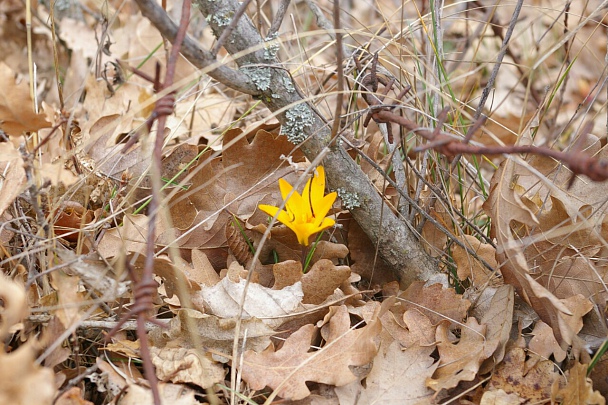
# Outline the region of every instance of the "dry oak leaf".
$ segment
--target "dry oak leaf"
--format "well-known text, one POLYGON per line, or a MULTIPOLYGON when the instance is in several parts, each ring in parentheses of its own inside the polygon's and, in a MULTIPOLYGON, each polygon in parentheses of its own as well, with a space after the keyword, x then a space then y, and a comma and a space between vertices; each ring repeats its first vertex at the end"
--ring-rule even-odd
POLYGON ((497 346, 495 351, 491 357, 483 365, 480 371, 483 374, 490 371, 497 364, 501 362, 504 357, 507 343, 509 339, 513 323, 514 302, 515 300, 513 286, 507 285, 503 285, 498 287, 491 300, 489 305, 481 316, 481 323, 487 326, 486 337, 488 340, 497 341, 497 346))
POLYGON ((417 309, 427 316, 434 325, 446 319, 452 322, 460 322, 464 319, 471 304, 468 300, 464 299, 461 295, 457 294, 453 288, 446 289, 440 284, 436 284, 426 287, 425 282, 422 281, 411 284, 406 291, 399 295, 398 300, 401 301, 401 314, 409 309, 417 309))
MULTIPOLYGON (((268 203, 273 204, 281 200, 280 191, 276 185, 279 179, 293 173, 293 169, 288 166, 281 167, 280 155, 292 155, 293 144, 289 143, 284 137, 261 130, 257 132, 254 138, 249 142, 245 133, 239 129, 233 129, 224 133, 222 157, 214 158, 211 152, 202 155, 197 166, 191 168, 192 184, 188 190, 176 194, 169 203, 170 211, 175 226, 181 233, 193 226, 197 227, 179 244, 186 247, 220 246, 226 243, 225 227, 234 215, 243 220, 249 220, 256 211, 259 203, 268 203)), ((259 223, 267 219, 267 214, 259 213, 259 223)), ((302 155, 298 152, 294 157, 295 161, 302 161, 302 155)), ((286 180, 293 181, 296 177, 287 177, 286 180)))
POLYGON ((462 381, 472 381, 478 373, 482 363, 494 353, 499 344, 499 339, 490 340, 486 336, 486 325, 479 325, 474 317, 470 317, 466 324, 462 326, 460 340, 454 345, 450 340, 448 322, 443 322, 437 327, 436 338, 440 358, 439 365, 432 378, 427 380, 427 386, 438 392, 443 389, 450 389, 455 387, 462 381))
POLYGON ((519 405, 525 402, 526 400, 520 397, 515 393, 508 394, 504 390, 501 389, 497 390, 488 391, 484 392, 482 397, 480 401, 480 405, 519 405))
POLYGON ((491 378, 488 389, 501 389, 508 393, 515 393, 531 403, 537 403, 545 401, 549 399, 551 395, 551 388, 554 382, 563 380, 556 370, 555 365, 552 361, 546 360, 538 361, 531 369, 526 370, 526 355, 524 349, 519 347, 512 347, 506 354, 502 363, 498 365, 491 378))
MULTIPOLYGON (((43 405, 52 404, 55 396, 55 376, 52 369, 39 366, 36 361, 37 345, 32 337, 26 343, 9 353, 5 352, 4 344, 0 343, 0 399, 0 404, 28 405, 32 404, 43 405)), ((24 288, 0 273, 0 301, 2 305, 0 309, 0 342, 6 342, 12 328, 23 320, 28 313, 28 309, 24 288)))
MULTIPOLYGON (((179 384, 163 383, 159 383, 158 388, 162 404, 183 405, 201 405, 197 398, 197 391, 185 385, 179 384)), ((135 405, 150 404, 154 403, 152 393, 149 387, 146 387, 135 384, 130 384, 125 393, 116 403, 118 405, 135 405)))
POLYGON ((4 62, 0 62, 0 83, 2 83, 0 94, 0 129, 12 136, 19 136, 22 132, 29 131, 38 131, 39 129, 49 127, 50 123, 46 119, 45 115, 35 113, 33 109, 33 102, 30 96, 30 91, 26 80, 16 80, 16 74, 4 62))
POLYGON ((418 345, 430 347, 434 345, 435 339, 435 333, 437 326, 432 324, 428 317, 417 309, 408 309, 402 316, 402 320, 396 319, 394 313, 389 310, 383 313, 380 318, 383 328, 383 332, 388 333, 391 337, 399 342, 403 347, 407 348, 418 345))
POLYGON ((156 374, 160 381, 170 381, 174 383, 192 383, 204 389, 210 388, 216 383, 223 381, 226 374, 226 371, 223 366, 212 359, 210 354, 194 348, 187 349, 182 347, 171 348, 167 347, 161 349, 156 347, 150 347, 152 362, 156 368, 156 374))
POLYGON ((546 359, 553 355, 555 359, 558 363, 563 361, 566 358, 567 352, 560 347, 556 339, 550 326, 541 321, 538 321, 535 326, 531 334, 533 336, 528 345, 530 351, 546 359))
MULTIPOLYGON (((458 245, 454 245, 452 255, 457 267, 457 272, 459 280, 464 280, 469 278, 474 286, 478 288, 482 288, 487 284, 494 286, 502 284, 502 280, 498 278, 496 273, 489 270, 476 258, 472 256, 463 248, 458 245)), ((477 254, 484 261, 495 269, 499 267, 496 261, 496 250, 491 244, 483 243, 473 236, 469 235, 464 235, 464 244, 477 254)))
POLYGON ((348 266, 335 266, 332 261, 327 259, 321 259, 315 263, 309 271, 303 275, 301 281, 304 294, 303 304, 320 304, 324 301, 345 281, 350 277, 351 271, 348 266))
MULTIPOLYGON (((223 319, 216 316, 204 314, 192 309, 182 309, 177 311, 177 317, 171 319, 168 329, 155 328, 149 334, 152 346, 162 349, 169 348, 178 348, 193 349, 204 347, 214 353, 213 360, 227 362, 231 356, 236 324, 235 319, 223 319)), ((260 320, 255 318, 242 320, 239 337, 240 347, 251 350, 264 350, 270 342, 270 337, 276 333, 260 320)))
POLYGON ((11 142, 2 142, 0 145, 0 170, 3 175, 0 185, 0 214, 2 214, 13 202, 18 195, 25 189, 26 183, 26 178, 25 171, 23 167, 23 160, 20 153, 11 142))
MULTIPOLYGON (((243 316, 245 320, 251 317, 264 318, 264 322, 271 326, 277 326, 284 321, 281 317, 294 313, 301 305, 304 294, 302 290, 302 284, 299 282, 279 290, 274 290, 255 283, 249 283, 243 309, 243 316)), ((194 306, 203 312, 223 318, 233 318, 238 316, 241 299, 245 289, 246 280, 240 279, 236 282, 231 281, 229 277, 225 277, 220 282, 213 286, 201 286, 201 291, 196 292, 191 299, 194 306)), ((238 266, 244 270, 236 261, 233 265, 238 266)))
POLYGON ((267 386, 277 391, 278 395, 284 399, 299 400, 311 394, 306 385, 307 381, 339 386, 343 386, 357 379, 349 367, 366 365, 375 357, 377 350, 375 339, 381 332, 381 325, 377 318, 361 328, 351 329, 348 311, 345 306, 341 306, 329 321, 329 333, 325 343, 319 350, 312 350, 311 343, 319 330, 313 325, 309 324, 302 327, 285 340, 282 347, 277 351, 272 344, 263 352, 259 353, 248 351, 244 353, 241 371, 243 378, 252 389, 262 389, 267 386))
POLYGON ((555 401, 564 405, 576 404, 587 405, 605 405, 605 398, 597 391, 593 390, 591 379, 587 378, 587 365, 576 362, 566 373, 567 384, 560 389, 556 384, 553 392, 551 396, 552 402, 555 401))
POLYGON ((359 381, 334 389, 342 404, 391 404, 412 405, 431 402, 431 397, 434 392, 426 387, 425 382, 427 378, 431 377, 438 365, 429 354, 434 350, 426 347, 415 346, 402 350, 398 342, 394 340, 385 351, 374 359, 372 369, 365 379, 365 386, 359 381))

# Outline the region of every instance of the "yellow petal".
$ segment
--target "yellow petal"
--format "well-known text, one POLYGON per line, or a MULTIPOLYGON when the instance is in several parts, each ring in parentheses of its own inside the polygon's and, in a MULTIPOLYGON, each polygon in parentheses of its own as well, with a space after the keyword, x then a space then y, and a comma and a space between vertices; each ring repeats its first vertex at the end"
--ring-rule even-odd
MULTIPOLYGON (((316 170, 316 172, 312 180, 312 184, 310 185, 311 191, 311 199, 313 206, 313 210, 316 206, 316 203, 322 199, 324 194, 325 188, 325 175, 323 166, 319 166, 316 170)), ((319 215, 315 211, 315 216, 319 215)))
POLYGON ((277 215, 277 220, 282 223, 290 227, 291 228, 292 219, 286 211, 282 210, 277 214, 280 208, 277 207, 263 204, 259 204, 259 209, 266 213, 270 216, 274 218, 275 215, 277 215))
POLYGON ((320 224, 323 219, 327 214, 331 208, 337 196, 337 192, 332 192, 324 197, 319 201, 318 201, 314 207, 315 217, 315 223, 316 225, 320 224))
POLYGON ((289 194, 294 188, 288 182, 281 178, 279 181, 279 185, 283 199, 286 200, 285 208, 287 212, 291 216, 293 216, 292 221, 298 221, 302 217, 306 218, 306 214, 308 213, 307 207, 303 207, 303 201, 301 195, 297 191, 293 191, 290 197, 289 194))
POLYGON ((279 209, 278 207, 262 204, 261 204, 258 206, 260 210, 261 210, 267 214, 272 217, 274 217, 279 209))

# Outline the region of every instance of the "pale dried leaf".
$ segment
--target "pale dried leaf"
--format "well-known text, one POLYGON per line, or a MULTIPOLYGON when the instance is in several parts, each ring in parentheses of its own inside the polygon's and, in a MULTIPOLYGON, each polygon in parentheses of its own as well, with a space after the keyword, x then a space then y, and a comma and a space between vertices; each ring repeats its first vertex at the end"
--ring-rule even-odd
MULTIPOLYGON (((177 405, 201 405, 197 398, 197 391, 185 385, 165 383, 158 383, 158 389, 162 403, 177 405)), ((150 388, 134 384, 130 384, 125 395, 122 395, 116 405, 135 405, 150 404, 154 403, 152 393, 150 388)))
MULTIPOLYGON (((300 306, 304 295, 302 291, 302 283, 297 283, 279 290, 270 289, 254 283, 250 283, 244 304, 243 315, 246 319, 251 317, 260 318, 265 318, 269 325, 276 325, 281 319, 267 319, 291 314, 300 306)), ((191 298, 195 307, 204 308, 204 312, 215 315, 221 318, 235 318, 239 312, 239 306, 247 280, 241 279, 236 283, 225 277, 217 285, 209 287, 205 286, 191 298)))
POLYGON ((0 172, 2 175, 0 178, 0 214, 4 213, 5 209, 10 206, 18 195, 24 191, 26 183, 25 171, 23 167, 23 161, 21 155, 11 142, 0 143, 0 172))
POLYGON ((592 381, 587 376, 587 365, 576 362, 567 372, 566 375, 567 382, 565 386, 561 388, 551 397, 552 401, 556 401, 563 404, 599 405, 605 405, 606 402, 604 397, 597 391, 593 391, 592 381))
POLYGON ((311 343, 317 329, 312 325, 305 325, 286 339, 282 347, 276 351, 272 345, 262 353, 246 351, 243 358, 242 376, 252 389, 261 389, 268 386, 277 391, 282 398, 296 400, 306 397, 311 394, 305 383, 308 381, 339 386, 345 385, 357 379, 349 367, 365 365, 373 359, 378 349, 374 339, 381 331, 380 322, 376 319, 362 328, 350 329, 349 315, 345 307, 341 307, 329 322, 330 330, 326 344, 319 350, 311 351, 311 343))
MULTIPOLYGON (((216 354, 226 354, 221 360, 226 362, 231 355, 236 323, 234 319, 222 319, 212 315, 203 314, 195 310, 187 309, 178 310, 178 316, 172 319, 168 329, 156 329, 150 332, 152 345, 161 348, 167 347, 193 349, 203 347, 208 348, 216 354)), ((253 350, 260 351, 269 346, 270 337, 276 333, 262 321, 255 318, 241 320, 239 340, 239 348, 244 346, 244 350, 253 350)))
POLYGON ((168 348, 160 349, 156 347, 150 347, 152 362, 156 368, 156 374, 160 381, 170 381, 174 383, 192 383, 204 389, 210 388, 215 384, 224 380, 226 372, 224 367, 211 359, 211 355, 200 350, 194 349, 187 349, 182 347, 176 348, 168 348))
POLYGON ((526 401, 515 393, 507 394, 504 390, 501 389, 497 390, 488 391, 484 392, 479 405, 519 405, 526 401))
POLYGON ((29 86, 24 78, 17 80, 15 72, 8 66, 4 62, 0 62, 0 83, 2 83, 0 91, 0 129, 10 135, 17 136, 26 131, 36 131, 50 126, 44 114, 35 114, 33 101, 30 96, 29 86))
POLYGON ((438 365, 430 355, 434 348, 415 346, 402 350, 398 342, 394 340, 384 353, 379 354, 374 360, 371 372, 366 377, 364 386, 358 381, 334 389, 339 398, 341 403, 356 404, 420 404, 425 401, 430 401, 434 392, 425 386, 426 378, 431 377, 438 365))

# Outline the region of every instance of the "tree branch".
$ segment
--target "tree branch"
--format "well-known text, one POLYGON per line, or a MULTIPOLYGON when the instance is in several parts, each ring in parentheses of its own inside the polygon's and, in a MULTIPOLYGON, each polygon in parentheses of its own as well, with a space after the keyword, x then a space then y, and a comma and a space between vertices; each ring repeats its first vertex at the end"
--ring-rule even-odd
MULTIPOLYGON (((323 118, 302 97, 291 77, 278 63, 269 46, 265 49, 263 39, 246 14, 238 21, 224 46, 231 55, 238 55, 235 61, 256 86, 260 94, 260 98, 271 111, 276 113, 282 125, 282 131, 292 143, 299 145, 311 162, 325 149, 330 149, 323 162, 327 173, 329 186, 338 192, 343 201, 348 200, 350 210, 354 218, 378 248, 378 253, 394 270, 405 287, 414 281, 427 279, 437 271, 436 263, 423 249, 417 237, 409 227, 394 214, 356 163, 338 143, 331 144, 330 129, 323 118)), ((196 0, 197 4, 204 15, 208 17, 209 23, 216 37, 220 37, 240 6, 236 0, 196 0)), ((166 24, 158 24, 150 18, 161 34, 171 41, 166 24)), ((216 79, 226 85, 235 88, 229 80, 216 79)), ((143 0, 136 0, 138 4, 150 2, 143 0)), ((141 9, 144 16, 148 17, 147 10, 141 9)), ((205 51, 198 49, 197 53, 201 54, 205 51)))
MULTIPOLYGON (((181 49, 181 53, 192 63, 197 67, 203 69, 211 66, 216 63, 218 65, 207 73, 211 77, 221 83, 228 84, 233 89, 246 94, 255 95, 260 93, 253 82, 242 72, 233 70, 222 64, 217 63, 216 58, 208 51, 201 48, 198 43, 188 36, 185 37, 181 49)), ((178 30, 178 26, 174 23, 163 9, 153 0, 135 0, 143 14, 159 31, 163 37, 174 43, 178 30)))

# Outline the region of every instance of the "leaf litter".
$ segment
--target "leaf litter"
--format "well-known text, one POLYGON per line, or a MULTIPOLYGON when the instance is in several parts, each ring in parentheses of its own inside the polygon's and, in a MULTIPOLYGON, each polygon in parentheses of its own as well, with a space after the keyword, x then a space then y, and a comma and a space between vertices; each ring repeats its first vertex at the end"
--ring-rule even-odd
MULTIPOLYGON (((604 404, 606 367, 589 370, 591 360, 608 333, 605 317, 607 293, 605 185, 576 177, 552 158, 512 155, 478 167, 480 175, 490 178, 488 191, 474 181, 440 201, 419 179, 441 185, 433 173, 445 169, 440 158, 414 164, 427 172, 409 171, 411 189, 434 221, 414 218, 429 250, 442 260, 436 280, 402 286, 340 201, 327 212, 327 228, 311 247, 284 225, 269 227, 268 207, 280 207, 286 195, 278 180, 295 185, 300 199, 314 193, 316 200, 300 203, 313 211, 327 190, 306 190, 310 161, 280 133, 272 118, 249 99, 209 80, 183 57, 177 63, 178 101, 168 124, 162 171, 164 199, 156 228, 154 313, 148 314, 164 326, 147 323, 150 353, 164 404, 227 403, 235 388, 242 403, 270 403, 277 397, 286 403, 385 403, 426 404, 459 399, 464 403, 515 403, 538 402, 604 404), (486 221, 488 235, 480 235, 472 224, 486 221), (460 221, 453 211, 460 210, 468 221, 460 221), (232 374, 236 374, 238 385, 230 388, 232 374)), ((43 4, 35 6, 34 38, 41 63, 37 94, 30 91, 27 69, 11 21, 26 12, 21 1, 0 4, 0 48, 5 54, 0 70, 4 85, 0 99, 1 238, 2 277, 0 281, 0 404, 152 404, 152 392, 143 377, 141 347, 129 322, 107 342, 104 338, 133 303, 147 254, 150 143, 145 134, 125 150, 124 146, 140 132, 157 99, 152 84, 126 69, 128 64, 153 77, 157 63, 165 69, 167 43, 133 5, 102 9, 94 2, 82 1, 81 16, 56 17, 62 43, 55 52, 66 68, 61 105, 57 88, 50 28, 41 22, 50 15, 43 4)), ((531 100, 518 107, 521 74, 510 66, 500 71, 494 111, 481 142, 554 143, 556 148, 583 148, 587 154, 605 157, 605 140, 597 130, 577 144, 548 124, 553 106, 531 112, 531 100)), ((563 114, 553 120, 561 125, 576 115, 577 103, 599 106, 605 98, 591 86, 603 73, 575 64, 561 94, 563 114)), ((393 164, 380 128, 373 123, 361 133, 344 135, 386 173, 393 164)), ((605 46, 605 36, 593 34, 593 23, 583 24, 571 49, 581 61, 593 61, 605 46)), ((522 38, 511 45, 511 58, 541 59, 553 44, 522 29, 522 38), (526 40, 538 41, 536 50, 525 49, 526 40)), ((396 209, 398 193, 369 162, 361 160, 362 169, 396 209)), ((534 27, 554 33, 557 17, 534 6, 524 11, 534 27)), ((304 88, 317 76, 311 67, 332 63, 331 55, 320 51, 294 79, 304 88)), ((451 90, 474 99, 457 73, 465 73, 481 83, 484 73, 453 65, 451 90)), ((495 48, 477 37, 478 48, 468 46, 459 58, 494 61, 495 48)), ((459 38, 480 27, 476 21, 463 18, 445 33, 457 50, 459 38)), ((353 38, 370 29, 370 14, 354 4, 352 27, 367 23, 353 38)), ((549 87, 564 62, 555 55, 544 66, 549 87)), ((209 30, 191 27, 191 35, 211 47, 209 30)), ((384 47, 383 62, 395 57, 398 50, 393 40, 384 47)), ((574 7, 567 15, 589 16, 592 8, 574 7)), ((376 6, 387 16, 393 6, 381 0, 376 6)), ((420 17, 420 11, 409 1, 403 10, 420 17)), ((402 65, 416 82, 417 67, 402 65)), ((510 4, 496 12, 506 22, 510 4)), ((400 27, 387 20, 390 32, 402 32, 400 27)), ((403 36, 419 46, 425 39, 403 36)), ((298 211, 287 209, 281 221, 298 211)))

